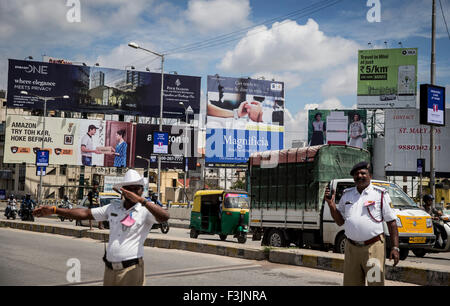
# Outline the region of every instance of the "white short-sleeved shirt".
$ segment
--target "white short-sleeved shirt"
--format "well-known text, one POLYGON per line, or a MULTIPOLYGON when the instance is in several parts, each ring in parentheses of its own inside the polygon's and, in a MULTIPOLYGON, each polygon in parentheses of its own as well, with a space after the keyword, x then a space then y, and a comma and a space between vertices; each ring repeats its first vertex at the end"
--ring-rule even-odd
MULTIPOLYGON (((91 150, 93 150, 94 149, 92 137, 87 134, 83 136, 81 140, 81 146, 86 146, 86 149, 91 150)), ((91 157, 92 155, 92 153, 90 152, 81 152, 82 157, 83 156, 86 156, 91 157)))
POLYGON ((124 200, 117 200, 105 206, 91 209, 92 216, 98 221, 109 221, 110 231, 109 241, 107 249, 107 260, 111 262, 119 262, 144 256, 143 249, 144 243, 152 226, 156 221, 155 217, 150 213, 146 207, 138 203, 128 210, 125 209, 123 205, 124 200), (137 221, 132 226, 128 227, 122 225, 121 221, 131 213, 132 218, 137 221))
POLYGON ((339 202, 338 209, 345 221, 344 226, 346 236, 352 240, 360 242, 366 241, 374 237, 383 233, 383 222, 377 222, 372 219, 381 220, 388 222, 396 219, 396 216, 390 205, 391 201, 389 194, 385 189, 370 184, 360 195, 356 187, 345 189, 342 197, 339 202), (384 192, 383 207, 383 212, 381 212, 381 198, 382 192, 384 192))

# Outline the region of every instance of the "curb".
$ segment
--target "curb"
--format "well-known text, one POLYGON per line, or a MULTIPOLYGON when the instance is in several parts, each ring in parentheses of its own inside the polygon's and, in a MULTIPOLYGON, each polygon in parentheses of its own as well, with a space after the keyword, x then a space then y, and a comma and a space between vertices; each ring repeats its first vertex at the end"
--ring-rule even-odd
MULTIPOLYGON (((233 257, 250 260, 266 260, 273 263, 292 265, 325 270, 342 273, 344 266, 344 254, 326 253, 303 249, 281 249, 266 247, 262 248, 251 247, 242 245, 238 246, 232 246, 224 245, 219 242, 199 242, 183 238, 168 238, 163 239, 159 238, 147 238, 144 243, 144 246, 170 249, 175 249, 208 254, 233 257)), ((401 262, 395 267, 386 261, 386 280, 391 280, 427 286, 450 286, 450 267, 432 265, 418 264, 414 265, 410 263, 401 262)), ((108 241, 109 233, 105 231, 91 231, 88 229, 80 229, 67 226, 44 225, 37 223, 31 223, 20 221, 0 220, 0 227, 6 227, 23 230, 70 236, 80 238, 90 238, 95 240, 108 241)))

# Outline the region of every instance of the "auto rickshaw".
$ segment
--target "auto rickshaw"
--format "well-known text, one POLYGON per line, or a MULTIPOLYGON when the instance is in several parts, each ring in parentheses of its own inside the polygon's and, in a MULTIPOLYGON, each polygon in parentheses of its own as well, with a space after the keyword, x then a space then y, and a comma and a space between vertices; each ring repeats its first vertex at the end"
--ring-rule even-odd
POLYGON ((222 241, 226 240, 228 235, 232 235, 237 239, 239 243, 245 243, 247 238, 249 215, 249 198, 247 193, 243 191, 209 190, 196 191, 194 198, 194 204, 191 212, 190 229, 190 238, 197 238, 199 234, 208 234, 213 235, 218 234, 222 241))

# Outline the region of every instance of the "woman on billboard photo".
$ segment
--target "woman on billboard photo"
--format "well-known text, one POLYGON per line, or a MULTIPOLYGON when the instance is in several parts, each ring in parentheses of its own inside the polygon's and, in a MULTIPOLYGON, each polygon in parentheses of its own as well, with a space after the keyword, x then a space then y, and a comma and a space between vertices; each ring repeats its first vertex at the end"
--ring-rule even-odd
POLYGON ((323 145, 324 143, 324 133, 326 130, 326 125, 324 121, 322 121, 322 115, 319 111, 318 113, 316 113, 314 117, 315 121, 312 122, 312 131, 313 131, 311 140, 310 142, 310 146, 319 145, 323 145))
POLYGON ((116 137, 117 143, 115 149, 111 147, 112 154, 114 154, 115 155, 114 160, 114 167, 126 167, 127 155, 127 146, 128 146, 125 140, 124 139, 126 133, 127 132, 123 129, 116 131, 116 137))
POLYGON ((353 121, 350 125, 349 130, 349 140, 348 145, 360 148, 363 148, 363 135, 365 131, 365 128, 363 123, 362 123, 360 115, 356 112, 353 116, 353 121))

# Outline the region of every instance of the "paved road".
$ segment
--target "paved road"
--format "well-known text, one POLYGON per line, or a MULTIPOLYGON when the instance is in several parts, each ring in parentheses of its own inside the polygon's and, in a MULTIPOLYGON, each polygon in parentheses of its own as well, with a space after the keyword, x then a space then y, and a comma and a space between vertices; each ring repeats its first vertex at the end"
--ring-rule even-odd
MULTIPOLYGON (((266 261, 257 261, 176 250, 145 247, 144 259, 145 263, 146 284, 150 286, 158 285, 167 286, 190 286, 194 284, 200 286, 326 286, 342 284, 342 274, 333 272, 294 266, 289 266, 270 263, 266 261)), ((51 234, 31 232, 6 228, 0 228, 0 243, 2 247, 2 255, 0 259, 0 285, 63 285, 72 284, 67 281, 67 273, 73 266, 67 265, 69 259, 76 258, 81 263, 80 283, 74 285, 102 285, 102 280, 104 267, 101 258, 104 252, 103 243, 85 238, 75 238, 51 234)), ((387 285, 411 285, 398 282, 387 281, 387 285)))
MULTIPOLYGON (((412 252, 409 252, 409 256, 406 260, 407 262, 426 263, 438 265, 445 265, 450 266, 450 252, 446 253, 442 253, 428 254, 423 258, 416 257, 412 252)), ((168 234, 171 237, 189 238, 189 230, 181 228, 171 227, 168 234)), ((70 224, 75 225, 75 221, 71 222, 66 220, 62 223, 59 219, 49 218, 40 218, 38 222, 43 222, 51 224, 55 224, 59 225, 64 224, 68 225, 70 224)), ((196 240, 211 241, 220 241, 218 235, 200 235, 196 240)), ((163 237, 166 235, 161 233, 159 229, 154 229, 149 233, 153 237, 163 237)), ((260 241, 252 241, 250 235, 247 240, 246 245, 260 247, 260 241)), ((231 245, 238 245, 237 239, 233 238, 233 237, 229 235, 226 241, 231 245)))

